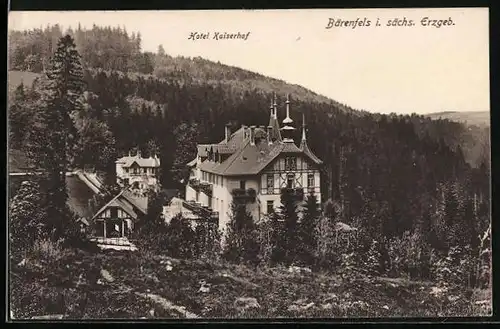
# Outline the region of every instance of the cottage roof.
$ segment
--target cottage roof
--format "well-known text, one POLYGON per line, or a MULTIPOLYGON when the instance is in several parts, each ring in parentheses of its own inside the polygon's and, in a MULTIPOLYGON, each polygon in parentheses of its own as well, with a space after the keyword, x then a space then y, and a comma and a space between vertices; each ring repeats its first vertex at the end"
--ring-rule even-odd
POLYGON ((126 212, 135 219, 138 219, 139 215, 137 211, 141 212, 143 214, 147 214, 147 208, 148 198, 136 195, 127 189, 124 189, 119 193, 110 201, 95 213, 92 219, 94 219, 100 215, 105 210, 110 207, 118 207, 126 212))
MULTIPOLYGON (((90 218, 92 214, 88 203, 95 193, 83 182, 76 176, 66 175, 65 179, 66 183, 66 188, 68 195, 67 204, 72 211, 79 216, 90 218)), ((15 149, 8 149, 8 155, 9 173, 20 173, 33 172, 36 168, 25 152, 15 149)), ((29 177, 10 177, 9 180, 24 180, 29 179, 29 177)))
POLYGON ((9 173, 19 173, 33 170, 37 167, 33 164, 23 151, 15 149, 9 149, 8 154, 8 167, 9 173))
POLYGON ((339 222, 335 223, 335 228, 334 226, 335 231, 348 232, 357 231, 357 228, 351 226, 342 222, 339 222))
POLYGON ((160 166, 160 162, 159 158, 155 157, 144 158, 138 155, 134 155, 136 156, 125 156, 117 160, 118 161, 115 162, 123 165, 121 166, 125 168, 133 166, 131 165, 135 163, 140 167, 158 167, 160 166))

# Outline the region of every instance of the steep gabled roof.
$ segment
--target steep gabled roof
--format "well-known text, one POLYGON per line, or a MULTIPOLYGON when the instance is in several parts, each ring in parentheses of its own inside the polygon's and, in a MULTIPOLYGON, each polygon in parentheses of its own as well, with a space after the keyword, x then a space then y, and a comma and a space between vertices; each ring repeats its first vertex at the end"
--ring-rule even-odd
POLYGON ((244 142, 245 138, 245 127, 241 127, 233 133, 231 135, 228 141, 227 142, 224 140, 218 143, 220 145, 226 145, 231 149, 237 149, 244 142))
POLYGON ((221 163, 207 160, 201 163, 200 166, 201 170, 225 176, 252 175, 259 173, 275 159, 281 154, 303 154, 304 152, 297 147, 294 143, 274 143, 270 145, 265 141, 252 145, 248 139, 242 147, 225 161, 221 163))
POLYGON ((245 128, 241 126, 238 130, 231 134, 228 141, 224 140, 218 143, 214 144, 198 144, 197 146, 198 156, 203 157, 208 157, 208 151, 211 150, 215 153, 216 151, 220 154, 232 154, 238 150, 241 147, 245 140, 245 128))
POLYGON ((148 157, 150 158, 143 158, 136 155, 137 156, 126 156, 119 159, 115 162, 122 164, 122 167, 126 168, 131 166, 134 162, 138 164, 141 167, 158 167, 160 166, 160 162, 158 158, 148 157))
POLYGON ((147 214, 148 204, 148 197, 135 195, 135 194, 128 190, 124 190, 122 197, 123 197, 137 208, 144 214, 147 214))
POLYGON ((322 164, 324 162, 318 158, 309 148, 307 144, 307 142, 303 141, 302 142, 300 146, 301 151, 315 163, 318 165, 322 164))
POLYGON ((110 207, 118 207, 128 213, 132 218, 137 219, 139 215, 136 210, 139 210, 143 214, 147 214, 147 204, 148 200, 147 197, 140 197, 135 195, 127 189, 124 189, 119 193, 110 201, 95 213, 92 219, 94 219, 100 215, 105 210, 110 207))

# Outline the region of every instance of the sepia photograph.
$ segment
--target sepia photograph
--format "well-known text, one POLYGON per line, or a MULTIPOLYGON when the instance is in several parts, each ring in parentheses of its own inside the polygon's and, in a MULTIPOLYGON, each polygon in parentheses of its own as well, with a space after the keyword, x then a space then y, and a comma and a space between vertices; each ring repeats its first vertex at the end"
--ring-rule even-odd
POLYGON ((490 89, 488 8, 216 10, 140 11, 10 11, 8 16, 7 179, 7 321, 165 320, 317 319, 490 317, 492 311, 490 89))

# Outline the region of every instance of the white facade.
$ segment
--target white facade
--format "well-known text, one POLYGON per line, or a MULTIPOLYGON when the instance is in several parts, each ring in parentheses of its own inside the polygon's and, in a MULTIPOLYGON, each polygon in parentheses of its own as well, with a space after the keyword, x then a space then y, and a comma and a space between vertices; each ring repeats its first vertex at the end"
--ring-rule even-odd
POLYGON ((316 197, 319 204, 321 199, 320 180, 320 173, 318 169, 307 161, 304 157, 300 156, 295 157, 297 165, 295 170, 285 170, 285 156, 280 156, 261 173, 253 176, 220 176, 213 174, 203 172, 194 168, 192 178, 199 180, 200 183, 204 182, 212 185, 212 196, 208 195, 199 189, 194 188, 190 183, 186 187, 186 200, 199 202, 202 206, 207 206, 219 213, 219 229, 224 231, 231 216, 231 206, 233 199, 232 190, 243 188, 246 190, 253 189, 256 195, 254 202, 250 201, 246 203, 247 209, 256 221, 268 215, 268 206, 271 202, 276 213, 281 205, 280 199, 281 197, 281 189, 288 187, 298 189, 302 189, 305 197, 313 192, 316 197), (272 187, 268 186, 268 177, 272 177, 272 187), (286 184, 290 181, 293 176, 293 182, 291 186, 286 184))

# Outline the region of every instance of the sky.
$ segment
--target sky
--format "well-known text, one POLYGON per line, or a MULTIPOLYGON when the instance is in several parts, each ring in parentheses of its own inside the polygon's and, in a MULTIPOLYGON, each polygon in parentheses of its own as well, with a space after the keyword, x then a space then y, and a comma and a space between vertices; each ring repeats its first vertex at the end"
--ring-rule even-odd
POLYGON ((489 111, 489 28, 487 8, 458 8, 434 9, 331 9, 265 10, 175 11, 14 12, 9 13, 9 29, 29 29, 59 23, 63 28, 79 26, 90 27, 94 24, 101 26, 124 26, 129 33, 141 32, 143 50, 156 52, 161 43, 167 54, 174 56, 200 57, 249 70, 302 86, 356 109, 382 113, 428 113, 446 111, 489 111), (326 28, 330 20, 357 20, 371 20, 370 26, 342 27, 326 28), (247 39, 213 40, 215 32, 249 34, 247 39), (423 26, 420 21, 426 17, 430 20, 451 20, 455 25, 423 26), (387 21, 397 19, 413 20, 414 26, 386 26, 387 21), (210 33, 209 39, 193 40, 188 39, 192 32, 210 33), (381 26, 374 26, 378 18, 381 26))

